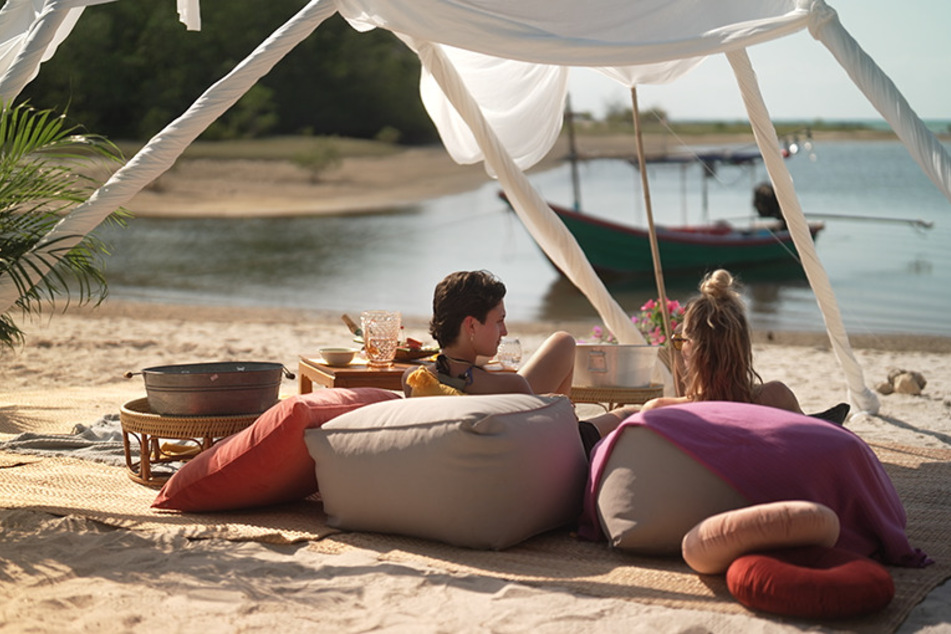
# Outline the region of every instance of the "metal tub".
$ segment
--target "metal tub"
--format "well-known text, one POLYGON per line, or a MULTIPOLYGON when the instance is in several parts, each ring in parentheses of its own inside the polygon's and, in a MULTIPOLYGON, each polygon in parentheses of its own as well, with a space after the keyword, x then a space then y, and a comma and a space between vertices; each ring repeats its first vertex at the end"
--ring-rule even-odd
POLYGON ((279 363, 249 362, 219 362, 161 366, 147 368, 142 371, 150 409, 153 413, 163 415, 203 416, 254 414, 264 412, 278 401, 282 373, 290 374, 279 363))

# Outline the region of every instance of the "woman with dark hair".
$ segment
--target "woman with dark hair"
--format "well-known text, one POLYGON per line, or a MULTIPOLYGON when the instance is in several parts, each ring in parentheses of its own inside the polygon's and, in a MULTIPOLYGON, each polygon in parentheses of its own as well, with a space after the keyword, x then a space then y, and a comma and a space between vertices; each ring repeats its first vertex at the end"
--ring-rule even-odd
POLYGON ((779 381, 764 382, 753 367, 750 330, 741 296, 737 290, 734 278, 727 270, 719 269, 705 276, 699 286, 700 294, 687 304, 682 323, 682 332, 672 336, 672 346, 681 352, 685 369, 684 395, 680 397, 662 397, 646 402, 644 410, 693 401, 730 401, 760 404, 802 413, 798 400, 790 388, 779 381))

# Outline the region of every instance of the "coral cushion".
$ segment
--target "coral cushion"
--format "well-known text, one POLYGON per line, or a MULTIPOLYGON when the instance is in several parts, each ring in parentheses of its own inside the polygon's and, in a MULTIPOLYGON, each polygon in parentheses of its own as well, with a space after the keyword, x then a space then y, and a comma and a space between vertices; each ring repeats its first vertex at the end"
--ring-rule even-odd
POLYGON ((840 526, 838 518, 832 510, 821 504, 805 501, 781 501, 756 505, 715 515, 700 522, 683 537, 682 548, 683 557, 690 567, 701 574, 720 574, 726 571, 732 561, 744 554, 756 551, 796 546, 817 545, 829 547, 834 546, 839 537, 840 526))
POLYGON ((337 416, 371 403, 400 398, 396 393, 376 388, 330 388, 287 398, 264 412, 251 426, 219 442, 187 463, 167 481, 152 504, 154 508, 197 512, 231 510, 299 500, 317 491, 314 464, 304 442, 304 429, 316 427, 337 416))
POLYGON ((729 591, 742 604, 752 609, 787 616, 815 619, 826 619, 856 617, 875 612, 887 606, 895 592, 894 583, 888 571, 880 564, 863 556, 840 549, 817 546, 805 546, 766 553, 744 555, 735 560, 727 570, 726 579, 729 591))
POLYGON ((502 549, 548 530, 576 521, 588 468, 572 404, 567 398, 512 394, 476 396, 433 396, 372 405, 342 416, 304 434, 313 459, 329 525, 345 529, 410 535, 472 548, 502 549))

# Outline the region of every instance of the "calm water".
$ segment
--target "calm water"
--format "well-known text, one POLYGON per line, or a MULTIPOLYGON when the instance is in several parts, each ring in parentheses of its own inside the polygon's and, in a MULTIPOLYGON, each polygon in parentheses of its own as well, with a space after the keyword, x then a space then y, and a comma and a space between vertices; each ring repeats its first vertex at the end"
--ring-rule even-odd
MULTIPOLYGON (((497 198, 494 183, 476 191, 431 201, 416 207, 369 214, 310 218, 182 220, 134 219, 126 229, 101 232, 114 248, 106 268, 113 298, 226 305, 263 305, 356 313, 369 308, 395 308, 407 315, 428 316, 434 283, 453 270, 486 268, 501 276, 509 290, 506 300, 510 320, 563 319, 597 321, 597 315, 582 296, 553 269, 518 221, 497 198)), ((951 209, 951 205, 921 173, 902 146, 895 142, 827 142, 800 153, 788 161, 805 213, 926 220, 935 224, 929 232, 901 223, 829 219, 817 240, 818 254, 830 277, 849 331, 856 333, 906 332, 951 335, 951 209)), ((812 291, 794 266, 763 272, 742 272, 752 322, 757 329, 823 330, 812 291)), ((594 161, 582 166, 582 207, 591 213, 642 225, 644 218, 637 175, 632 167, 620 161, 594 161)), ((699 167, 653 166, 649 174, 655 222, 673 224, 704 221, 699 167)), ((742 222, 751 215, 752 186, 766 177, 761 165, 757 169, 725 167, 708 184, 708 219, 742 222)), ((530 177, 545 198, 566 204, 571 202, 569 170, 566 166, 530 177)), ((631 312, 656 293, 651 280, 608 285, 620 303, 631 312)), ((694 293, 698 279, 666 278, 669 297, 686 300, 694 293)))

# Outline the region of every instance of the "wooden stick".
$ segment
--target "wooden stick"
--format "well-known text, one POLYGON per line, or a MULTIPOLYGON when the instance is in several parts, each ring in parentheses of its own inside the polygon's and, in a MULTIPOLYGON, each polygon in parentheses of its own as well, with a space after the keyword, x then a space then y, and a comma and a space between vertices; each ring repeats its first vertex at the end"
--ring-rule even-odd
MULTIPOLYGON (((664 280, 652 210, 651 198, 647 173, 636 87, 631 86, 632 109, 635 131, 637 154, 643 194, 648 225, 654 272, 661 310, 666 345, 672 350, 670 318, 664 280)), ((670 369, 673 375, 675 394, 679 396, 679 380, 676 360, 672 351, 670 357, 670 369)))

